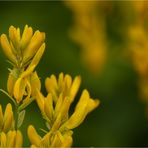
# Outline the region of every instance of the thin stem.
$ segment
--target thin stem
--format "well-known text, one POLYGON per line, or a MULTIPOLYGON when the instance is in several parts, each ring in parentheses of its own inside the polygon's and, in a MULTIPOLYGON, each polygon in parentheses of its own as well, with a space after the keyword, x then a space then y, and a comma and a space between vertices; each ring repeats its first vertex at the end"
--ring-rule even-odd
POLYGON ((15 128, 17 131, 18 127, 18 121, 19 111, 18 107, 19 109, 19 104, 16 104, 15 107, 15 128))
POLYGON ((16 101, 5 91, 6 90, 0 89, 0 91, 10 98, 13 102, 15 105, 16 107, 17 105, 16 101))

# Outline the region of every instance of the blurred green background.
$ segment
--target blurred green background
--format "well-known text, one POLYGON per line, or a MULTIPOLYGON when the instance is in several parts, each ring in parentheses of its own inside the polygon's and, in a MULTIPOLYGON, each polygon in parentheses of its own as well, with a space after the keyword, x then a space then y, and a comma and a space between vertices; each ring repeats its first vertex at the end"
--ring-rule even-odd
MULTIPOLYGON (((22 29, 27 24, 35 30, 38 29, 46 33, 46 50, 37 68, 37 70, 42 82, 42 92, 46 95, 44 84, 44 79, 52 74, 58 75, 61 72, 67 73, 73 76, 80 75, 82 76, 82 83, 76 101, 77 101, 83 88, 88 88, 92 98, 100 98, 101 104, 97 109, 87 116, 83 124, 74 130, 74 142, 73 146, 102 146, 148 146, 148 114, 146 117, 145 110, 146 106, 142 102, 138 96, 138 88, 137 83, 138 77, 131 63, 123 56, 125 39, 123 34, 124 30, 124 24, 127 25, 131 17, 126 15, 125 10, 130 9, 128 3, 129 2, 114 2, 114 10, 110 15, 108 12, 107 23, 107 31, 110 42, 108 50, 108 59, 101 73, 95 76, 81 64, 80 55, 80 47, 71 40, 68 34, 69 29, 73 23, 72 12, 65 6, 63 1, 58 1, 54 2, 48 1, 31 1, 33 2, 25 1, 18 1, 14 2, 8 1, 4 2, 0 1, 0 34, 4 33, 8 34, 8 29, 11 24, 22 29)), ((24 123, 21 128, 24 135, 24 146, 29 146, 29 142, 27 138, 27 127, 29 124, 33 124, 40 134, 44 134, 39 128, 46 128, 42 119, 41 121, 41 114, 34 101, 26 110, 26 115, 24 123)), ((1 49, 0 52, 0 88, 6 89, 6 85, 8 74, 8 68, 11 67, 7 61, 1 49)), ((11 101, 2 93, 0 95, 0 102, 4 109, 6 104, 11 101)), ((111 5, 109 1, 107 5, 111 5)))

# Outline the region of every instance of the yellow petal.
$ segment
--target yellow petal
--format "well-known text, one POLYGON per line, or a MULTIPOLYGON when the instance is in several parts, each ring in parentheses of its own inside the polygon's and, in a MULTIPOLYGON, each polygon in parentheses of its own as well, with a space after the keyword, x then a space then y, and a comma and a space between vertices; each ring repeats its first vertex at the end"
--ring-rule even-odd
POLYGON ((21 99, 22 101, 23 96, 25 93, 25 89, 27 85, 27 79, 22 79, 30 75, 33 71, 35 67, 35 65, 30 66, 32 67, 27 68, 27 70, 23 72, 16 82, 14 86, 14 93, 13 91, 14 95, 15 99, 16 99, 17 103, 20 103, 21 99))
POLYGON ((79 76, 75 77, 75 78, 72 84, 70 91, 70 97, 72 103, 79 89, 81 82, 81 78, 82 77, 79 76))
POLYGON ((50 78, 46 78, 45 82, 45 86, 48 93, 54 92, 51 90, 56 89, 58 89, 57 81, 55 75, 51 75, 51 77, 50 78))
POLYGON ((31 85, 28 79, 26 81, 26 90, 27 96, 29 96, 30 98, 31 94, 31 90, 32 92, 31 85))
POLYGON ((73 140, 72 136, 66 135, 62 136, 64 137, 64 139, 61 146, 63 148, 71 148, 73 141, 73 140))
POLYGON ((71 102, 69 97, 65 97, 62 104, 60 111, 61 117, 63 122, 68 119, 68 113, 70 106, 71 102))
POLYGON ((17 36, 16 34, 18 43, 20 42, 20 28, 17 28, 16 32, 17 36))
POLYGON ((7 83, 7 87, 8 93, 12 96, 13 95, 13 91, 16 80, 17 80, 12 73, 13 72, 10 72, 8 78, 7 83))
POLYGON ((14 26, 10 26, 9 29, 9 34, 10 40, 11 40, 16 51, 18 51, 20 54, 20 50, 19 52, 20 48, 19 50, 20 36, 20 30, 18 27, 17 30, 14 26))
POLYGON ((34 65, 35 65, 35 68, 37 66, 45 50, 45 43, 43 43, 38 50, 31 62, 28 68, 29 68, 34 65))
POLYGON ((0 136, 0 146, 3 147, 1 148, 6 147, 7 137, 6 139, 6 135, 3 131, 0 136))
POLYGON ((10 39, 10 44, 12 52, 15 56, 18 54, 11 40, 10 39))
POLYGON ((36 89, 34 88, 37 88, 40 92, 41 88, 41 83, 39 78, 37 74, 37 72, 35 72, 31 74, 30 82, 31 86, 31 92, 32 96, 35 96, 36 91, 35 93, 36 89))
POLYGON ((14 95, 15 98, 18 104, 19 103, 22 101, 23 96, 25 93, 26 83, 26 79, 19 78, 16 82, 14 86, 14 93, 13 91, 14 95))
POLYGON ((30 65, 21 75, 20 78, 23 78, 28 76, 32 73, 35 68, 35 65, 34 64, 30 65))
POLYGON ((82 94, 78 103, 76 106, 75 110, 71 117, 69 119, 64 125, 63 123, 63 128, 64 126, 67 127, 68 129, 72 129, 78 126, 82 123, 85 118, 87 114, 87 107, 89 100, 89 92, 88 94, 87 90, 84 90, 82 93, 82 94))
POLYGON ((31 124, 28 128, 28 137, 31 143, 32 144, 37 146, 38 147, 39 146, 41 141, 41 137, 38 135, 36 131, 32 125, 31 124))
POLYGON ((61 108, 63 104, 63 95, 62 92, 57 100, 57 102, 55 108, 55 114, 54 112, 55 119, 57 117, 61 110, 61 108))
POLYGON ((87 107, 87 111, 88 113, 95 109, 97 106, 98 108, 98 106, 100 103, 101 102, 97 99, 93 100, 95 99, 89 99, 88 106, 87 107))
POLYGON ((53 105, 53 99, 51 94, 48 94, 46 98, 45 97, 44 109, 45 113, 51 122, 53 119, 54 112, 53 105))
POLYGON ((6 35, 4 34, 2 34, 0 38, 1 42, 1 44, 3 51, 9 60, 13 62, 14 63, 16 63, 16 58, 13 53, 10 45, 6 35))
POLYGON ((69 91, 69 87, 70 88, 72 83, 72 79, 70 75, 66 74, 64 78, 65 83, 66 83, 65 87, 67 88, 65 89, 69 91))
POLYGON ((7 137, 8 137, 8 141, 7 146, 10 147, 14 147, 15 145, 15 141, 16 131, 9 131, 7 137))
POLYGON ((64 83, 63 85, 64 81, 64 74, 62 73, 59 74, 58 83, 58 87, 60 88, 58 88, 61 92, 63 87, 64 83))
POLYGON ((62 142, 63 138, 60 132, 58 131, 57 131, 53 138, 51 145, 51 147, 61 147, 62 142))
POLYGON ((15 147, 18 148, 18 147, 22 147, 23 141, 23 137, 20 131, 18 131, 20 130, 16 131, 15 143, 15 147))
POLYGON ((42 114, 44 114, 44 100, 45 102, 44 97, 41 92, 37 89, 36 90, 35 98, 39 107, 42 114))
POLYGON ((48 133, 43 137, 41 141, 41 145, 43 145, 45 147, 50 147, 50 142, 51 136, 51 132, 48 133))
POLYGON ((25 25, 24 30, 22 36, 21 41, 20 45, 21 43, 21 49, 25 49, 26 47, 29 43, 32 37, 33 33, 33 31, 31 27, 28 27, 28 25, 25 25))
POLYGON ((24 49, 23 57, 23 61, 24 63, 32 58, 36 53, 43 43, 45 39, 45 33, 42 33, 38 31, 36 31, 33 36, 29 44, 25 50, 24 49))
POLYGON ((59 114, 54 122, 54 123, 50 131, 53 132, 57 131, 58 130, 60 126, 62 121, 61 114, 59 114))
POLYGON ((7 131, 11 129, 13 124, 13 116, 12 107, 10 103, 8 104, 7 104, 4 115, 4 124, 3 131, 7 132, 7 131))
POLYGON ((53 96, 54 101, 57 102, 57 97, 58 93, 57 95, 58 86, 57 81, 55 75, 51 75, 51 77, 50 78, 46 78, 45 83, 45 87, 48 93, 51 93, 53 96))

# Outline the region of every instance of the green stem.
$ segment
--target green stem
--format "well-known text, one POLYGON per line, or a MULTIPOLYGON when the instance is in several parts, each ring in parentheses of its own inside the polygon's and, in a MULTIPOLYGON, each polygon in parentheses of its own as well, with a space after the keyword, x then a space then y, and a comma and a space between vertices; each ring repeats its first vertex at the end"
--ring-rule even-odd
POLYGON ((18 107, 19 109, 19 104, 16 104, 15 107, 15 128, 17 131, 18 127, 18 121, 19 111, 18 107))

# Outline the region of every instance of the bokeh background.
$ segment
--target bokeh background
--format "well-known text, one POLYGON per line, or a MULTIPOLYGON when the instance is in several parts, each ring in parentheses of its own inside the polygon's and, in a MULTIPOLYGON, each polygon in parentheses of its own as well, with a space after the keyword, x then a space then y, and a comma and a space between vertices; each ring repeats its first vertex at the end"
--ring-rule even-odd
MULTIPOLYGON (((54 73, 57 77, 60 72, 68 73, 73 77, 80 74, 82 78, 82 83, 78 94, 76 100, 77 101, 83 88, 87 88, 93 98, 99 98, 101 102, 100 106, 90 114, 88 115, 83 124, 74 130, 74 142, 73 146, 94 146, 100 147, 107 146, 111 147, 120 146, 148 146, 148 125, 147 102, 142 100, 139 94, 139 75, 132 61, 131 50, 127 48, 129 44, 128 28, 136 24, 135 18, 137 17, 136 13, 139 13, 139 8, 135 10, 134 4, 130 1, 108 1, 97 4, 96 12, 95 12, 98 25, 102 24, 103 28, 99 28, 93 32, 98 32, 99 38, 96 34, 95 39, 90 35, 91 42, 94 44, 93 40, 99 41, 102 37, 101 45, 97 44, 98 51, 99 50, 105 49, 105 54, 99 56, 104 56, 105 62, 102 61, 101 68, 91 69, 95 63, 89 64, 83 60, 83 54, 85 54, 85 50, 82 45, 88 42, 86 39, 83 43, 76 41, 82 39, 83 37, 75 40, 72 35, 79 36, 79 32, 77 35, 77 28, 75 28, 76 20, 74 16, 76 12, 67 2, 61 1, 10 1, 0 1, 0 33, 8 33, 8 29, 11 24, 22 29, 27 24, 33 27, 34 30, 39 30, 46 33, 46 50, 37 68, 37 70, 42 82, 42 92, 46 95, 44 84, 44 79, 54 73)), ((24 146, 29 146, 29 142, 27 138, 27 128, 29 124, 33 124, 41 135, 45 134, 39 128, 46 128, 43 121, 39 110, 35 102, 34 102, 26 108, 26 112, 25 121, 21 128, 24 135, 24 146)), ((8 74, 8 68, 12 68, 7 61, 1 49, 0 51, 0 88, 6 90, 6 85, 8 74)), ((0 102, 4 109, 6 104, 11 101, 2 92, 0 95, 0 102)), ((94 26, 91 24, 88 30, 88 36, 94 26)), ((83 16, 79 18, 79 11, 76 16, 81 20, 83 16)), ((91 54, 92 49, 87 49, 91 54)), ((75 8, 82 10, 81 6, 80 8, 75 8)), ((79 29, 83 28, 83 24, 79 29)))

